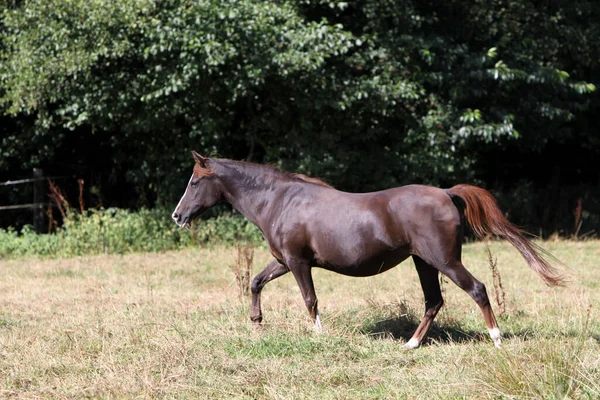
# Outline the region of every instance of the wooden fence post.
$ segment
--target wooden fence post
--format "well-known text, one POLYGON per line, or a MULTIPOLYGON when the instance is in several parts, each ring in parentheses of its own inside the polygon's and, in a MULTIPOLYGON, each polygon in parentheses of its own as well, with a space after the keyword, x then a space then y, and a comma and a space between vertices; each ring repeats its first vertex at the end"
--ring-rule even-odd
POLYGON ((33 168, 34 188, 33 201, 34 205, 33 210, 33 222, 35 231, 39 234, 44 232, 46 225, 44 210, 44 204, 46 201, 46 183, 44 179, 44 174, 42 168, 33 168))

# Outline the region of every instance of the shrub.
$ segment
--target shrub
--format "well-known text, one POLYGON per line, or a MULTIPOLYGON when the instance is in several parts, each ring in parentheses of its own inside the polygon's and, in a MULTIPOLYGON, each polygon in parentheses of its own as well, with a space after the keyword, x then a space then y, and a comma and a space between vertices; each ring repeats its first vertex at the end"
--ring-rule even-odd
POLYGON ((20 234, 12 228, 5 229, 0 229, 0 259, 7 257, 31 256, 33 255, 42 257, 47 256, 54 256, 57 248, 59 247, 59 235, 39 235, 35 233, 32 226, 26 224, 21 231, 20 234))
POLYGON ((223 215, 213 219, 201 220, 195 223, 190 231, 179 228, 170 220, 170 212, 159 209, 142 209, 136 212, 115 208, 89 210, 82 213, 69 212, 62 227, 52 234, 36 234, 30 226, 24 227, 20 233, 11 228, 6 230, 0 229, 0 258, 11 258, 23 256, 60 257, 90 254, 121 254, 133 252, 159 252, 184 248, 195 245, 211 246, 216 244, 233 245, 241 241, 257 245, 262 242, 262 235, 257 228, 241 216, 223 215))

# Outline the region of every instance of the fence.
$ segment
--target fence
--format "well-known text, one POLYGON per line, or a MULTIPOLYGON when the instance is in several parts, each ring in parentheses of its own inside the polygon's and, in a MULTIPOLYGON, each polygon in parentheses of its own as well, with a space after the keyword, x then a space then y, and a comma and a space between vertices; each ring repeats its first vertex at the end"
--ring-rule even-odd
POLYGON ((44 207, 53 206, 55 205, 44 200, 48 199, 47 184, 47 179, 55 179, 68 178, 66 177, 45 177, 42 169, 38 168, 33 168, 33 177, 31 178, 0 182, 0 186, 20 185, 23 184, 33 183, 33 202, 31 203, 14 205, 0 205, 0 211, 9 210, 25 209, 28 208, 32 209, 33 226, 37 233, 43 233, 46 225, 46 215, 44 212, 44 207))

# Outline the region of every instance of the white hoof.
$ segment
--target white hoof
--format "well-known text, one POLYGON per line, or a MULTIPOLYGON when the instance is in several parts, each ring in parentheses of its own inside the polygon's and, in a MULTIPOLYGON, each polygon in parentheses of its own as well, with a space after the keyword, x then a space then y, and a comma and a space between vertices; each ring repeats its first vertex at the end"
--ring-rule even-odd
POLYGON ((408 349, 413 349, 419 347, 420 344, 418 340, 414 338, 411 338, 407 343, 403 345, 403 348, 408 349))
POLYGON ((321 324, 319 315, 317 314, 315 321, 314 328, 313 326, 314 332, 318 333, 322 333, 322 326, 321 324))
POLYGON ((489 329, 489 333, 492 340, 493 341, 496 348, 501 348, 502 344, 501 343, 501 337, 502 335, 500 330, 498 329, 500 328, 492 328, 494 329, 489 329))

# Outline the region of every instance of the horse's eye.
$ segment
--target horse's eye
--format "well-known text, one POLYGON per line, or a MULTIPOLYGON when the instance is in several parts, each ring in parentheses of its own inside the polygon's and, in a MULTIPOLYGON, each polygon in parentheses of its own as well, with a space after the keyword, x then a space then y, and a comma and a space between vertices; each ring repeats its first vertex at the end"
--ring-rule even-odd
POLYGON ((191 181, 190 184, 191 187, 197 187, 199 183, 199 180, 195 180, 197 181, 191 181))

